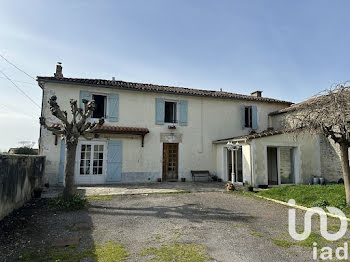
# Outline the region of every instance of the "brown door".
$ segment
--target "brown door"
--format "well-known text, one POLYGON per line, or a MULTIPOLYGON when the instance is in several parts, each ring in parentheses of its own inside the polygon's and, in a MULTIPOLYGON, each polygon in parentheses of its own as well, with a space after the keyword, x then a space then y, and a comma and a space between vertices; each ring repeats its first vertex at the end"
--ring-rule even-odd
POLYGON ((268 177, 268 184, 271 185, 278 185, 278 175, 277 156, 277 148, 272 147, 268 147, 267 149, 267 153, 268 177))
POLYGON ((162 173, 163 180, 178 180, 178 144, 176 143, 164 143, 163 146, 163 175, 162 173))

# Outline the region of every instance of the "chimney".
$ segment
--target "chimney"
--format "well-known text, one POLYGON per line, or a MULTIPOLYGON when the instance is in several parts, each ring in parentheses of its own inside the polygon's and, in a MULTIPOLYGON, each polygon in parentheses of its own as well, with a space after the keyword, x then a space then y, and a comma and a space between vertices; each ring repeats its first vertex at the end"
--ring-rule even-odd
POLYGON ((54 73, 54 77, 57 78, 63 78, 62 67, 61 62, 57 62, 56 69, 56 73, 54 73))
POLYGON ((251 96, 258 97, 262 97, 262 91, 255 91, 251 93, 251 96))

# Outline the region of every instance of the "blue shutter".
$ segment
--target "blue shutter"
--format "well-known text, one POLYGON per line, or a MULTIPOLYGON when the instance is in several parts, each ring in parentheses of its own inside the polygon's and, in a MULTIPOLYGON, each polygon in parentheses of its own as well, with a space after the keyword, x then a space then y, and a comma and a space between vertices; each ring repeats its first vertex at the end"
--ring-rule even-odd
POLYGON ((241 105, 241 121, 242 129, 246 128, 245 127, 245 106, 243 105, 241 105))
POLYGON ((65 159, 66 149, 65 143, 65 141, 63 138, 61 141, 60 155, 59 168, 58 184, 62 184, 64 179, 65 159))
POLYGON ((179 104, 180 108, 179 113, 180 113, 179 120, 179 124, 182 126, 187 126, 188 124, 188 104, 187 100, 180 100, 179 104))
POLYGON ((118 117, 119 103, 119 95, 117 94, 109 94, 108 97, 108 120, 112 122, 114 122, 118 121, 118 117))
POLYGON ((107 180, 106 178, 107 183, 121 182, 122 161, 122 141, 118 140, 109 140, 108 145, 107 166, 107 180))
POLYGON ((91 98, 91 93, 88 91, 81 90, 80 93, 80 109, 81 107, 84 111, 84 105, 82 101, 84 99, 89 100, 90 102, 91 98))
POLYGON ((258 119, 257 112, 257 108, 256 106, 252 106, 252 128, 253 130, 257 130, 258 128, 258 119))
POLYGON ((156 124, 161 125, 165 124, 164 123, 165 110, 164 99, 160 98, 156 98, 156 113, 155 111, 156 117, 156 124))

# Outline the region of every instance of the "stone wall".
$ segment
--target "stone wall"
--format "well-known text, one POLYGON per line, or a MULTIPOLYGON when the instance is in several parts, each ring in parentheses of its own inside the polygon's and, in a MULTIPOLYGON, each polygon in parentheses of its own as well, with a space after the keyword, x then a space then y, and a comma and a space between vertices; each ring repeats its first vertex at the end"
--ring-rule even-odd
POLYGON ((45 163, 45 156, 14 155, 0 154, 0 220, 15 209, 20 207, 31 198, 32 189, 37 186, 43 186, 43 178, 45 163))
POLYGON ((339 180, 339 179, 343 177, 342 170, 339 145, 335 144, 332 140, 329 139, 324 136, 320 136, 320 147, 321 169, 321 176, 325 178, 328 182, 335 182, 339 180))
POLYGON ((284 184, 290 184, 294 183, 293 173, 292 166, 292 147, 280 147, 280 171, 281 183, 284 184))

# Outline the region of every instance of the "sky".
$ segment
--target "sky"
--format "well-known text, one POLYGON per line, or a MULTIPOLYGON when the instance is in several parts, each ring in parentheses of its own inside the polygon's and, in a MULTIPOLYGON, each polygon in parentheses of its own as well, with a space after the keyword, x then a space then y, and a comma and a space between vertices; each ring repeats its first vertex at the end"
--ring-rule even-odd
POLYGON ((350 1, 294 0, 249 0, 245 1, 225 0, 174 0, 56 1, 49 0, 41 1, 0 1, 0 54, 32 77, 28 76, 0 58, 0 152, 19 145, 20 141, 38 141, 40 108, 41 102, 41 90, 34 79, 38 76, 53 76, 57 61, 62 62, 64 76, 73 77, 113 79, 136 82, 179 86, 202 89, 219 90, 244 94, 249 94, 256 90, 262 90, 265 96, 299 103, 336 83, 341 83, 350 80, 350 20, 348 16, 350 1), (24 96, 1 72, 5 74, 35 102, 24 96))

